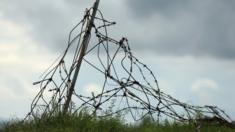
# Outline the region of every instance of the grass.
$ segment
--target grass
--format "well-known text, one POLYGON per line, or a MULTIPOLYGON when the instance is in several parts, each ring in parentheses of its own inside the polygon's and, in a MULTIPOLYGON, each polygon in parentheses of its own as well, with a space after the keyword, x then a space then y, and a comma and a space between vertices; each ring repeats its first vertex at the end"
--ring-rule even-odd
MULTIPOLYGON (((59 114, 51 118, 46 117, 25 122, 23 122, 20 120, 14 120, 5 122, 2 128, 0 131, 7 132, 195 132, 196 129, 193 123, 169 123, 167 120, 163 123, 159 124, 155 122, 150 120, 150 118, 145 118, 138 123, 132 124, 126 124, 120 116, 113 117, 97 118, 98 117, 88 115, 86 112, 80 112, 79 114, 72 116, 59 114)), ((204 126, 201 128, 201 132, 235 132, 235 129, 228 128, 224 126, 204 126)))

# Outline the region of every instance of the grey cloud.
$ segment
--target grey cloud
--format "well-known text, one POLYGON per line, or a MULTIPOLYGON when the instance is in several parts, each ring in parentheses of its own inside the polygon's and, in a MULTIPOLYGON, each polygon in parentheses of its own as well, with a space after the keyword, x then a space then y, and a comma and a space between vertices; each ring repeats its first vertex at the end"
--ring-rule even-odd
POLYGON ((150 30, 156 30, 157 34, 159 34, 147 39, 138 40, 138 38, 133 37, 136 44, 135 49, 144 49, 148 50, 148 48, 157 53, 170 55, 184 55, 203 56, 207 56, 223 58, 235 58, 235 41, 234 37, 235 31, 235 18, 234 14, 235 10, 235 1, 229 0, 225 1, 221 0, 207 0, 203 1, 181 0, 177 1, 153 0, 144 1, 140 0, 129 0, 127 3, 133 18, 137 21, 141 21, 143 24, 151 21, 149 26, 144 25, 150 30), (148 46, 144 46, 138 42, 144 43, 142 42, 148 43, 148 46))
MULTIPOLYGON (((0 3, 0 10, 5 18, 16 23, 26 27, 30 27, 31 29, 30 35, 34 38, 39 45, 49 48, 53 51, 57 51, 61 52, 67 45, 67 41, 69 32, 77 22, 81 20, 84 14, 85 9, 91 7, 94 1, 94 0, 50 0, 52 1, 44 0, 37 1, 25 0, 18 1, 16 0, 2 0, 0 3)), ((109 0, 105 1, 101 1, 100 8, 105 8, 107 7, 106 3, 109 3, 109 0)), ((112 14, 111 12, 107 14, 112 14)))
POLYGON ((150 0, 146 1, 142 0, 128 0, 126 1, 129 6, 133 11, 135 13, 132 13, 138 17, 139 17, 143 18, 148 17, 156 13, 161 13, 165 15, 171 15, 169 16, 173 17, 173 15, 181 10, 182 10, 188 6, 190 0, 150 0))
MULTIPOLYGON (((101 1, 101 7, 104 15, 114 19, 118 24, 116 28, 108 33, 118 37, 122 33, 130 39, 132 50, 145 50, 157 53, 163 55, 176 55, 180 56, 184 55, 199 56, 206 56, 224 58, 235 58, 235 36, 235 18, 234 14, 235 10, 235 0, 206 0, 202 1, 188 0, 150 0, 146 1, 142 0, 120 0, 121 6, 114 7, 113 1, 107 1, 101 1)), ((37 1, 23 0, 19 1, 13 0, 2 0, 0 3, 0 10, 6 18, 18 23, 32 28, 31 35, 38 41, 40 45, 47 47, 52 50, 57 51, 61 51, 65 47, 69 31, 82 17, 84 9, 90 7, 94 0, 85 1, 81 0, 54 0, 50 1, 44 0, 37 1)))
POLYGON ((43 46, 48 47, 53 50, 63 49, 66 45, 68 35, 69 31, 76 22, 81 18, 83 14, 84 9, 83 4, 85 3, 80 0, 80 4, 75 5, 72 0, 67 1, 63 0, 56 1, 54 0, 50 1, 44 0, 37 1, 23 0, 19 1, 13 0, 4 0, 0 2, 1 9, 0 10, 3 14, 5 18, 10 20, 18 24, 28 27, 32 28, 30 34, 39 44, 43 46))
POLYGON ((8 89, 8 90, 13 92, 15 94, 22 94, 26 92, 24 88, 24 86, 20 80, 16 77, 10 73, 7 73, 3 71, 0 71, 1 75, 0 80, 1 85, 1 89, 9 88, 8 89))

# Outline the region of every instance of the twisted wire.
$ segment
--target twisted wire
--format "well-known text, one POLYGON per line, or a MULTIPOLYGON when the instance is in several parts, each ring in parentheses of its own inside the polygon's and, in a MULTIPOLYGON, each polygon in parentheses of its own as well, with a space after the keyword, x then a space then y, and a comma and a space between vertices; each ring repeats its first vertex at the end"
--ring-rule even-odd
MULTIPOLYGON (((122 113, 129 115, 133 120, 138 121, 149 115, 153 119, 158 121, 162 118, 170 118, 178 121, 185 122, 193 120, 199 113, 203 115, 203 117, 217 118, 222 121, 230 123, 233 122, 228 115, 221 109, 215 106, 194 106, 180 101, 161 91, 156 77, 150 68, 133 55, 127 39, 124 37, 119 40, 114 39, 108 35, 108 27, 117 23, 104 19, 102 12, 98 9, 98 16, 96 16, 93 25, 95 43, 90 44, 88 49, 82 61, 88 65, 103 76, 102 88, 101 92, 96 95, 93 92, 91 96, 79 94, 76 89, 73 94, 73 98, 78 100, 77 106, 69 108, 72 115, 85 108, 89 108, 92 114, 95 114, 100 117, 111 116, 122 113), (108 109, 113 100, 114 102, 113 110, 108 113, 103 112, 108 109), (87 58, 91 54, 96 56, 96 63, 95 63, 87 58)), ((66 95, 71 84, 71 78, 74 73, 75 68, 77 64, 77 60, 81 49, 81 44, 88 22, 91 18, 92 7, 91 9, 86 10, 83 18, 70 32, 67 46, 64 52, 56 62, 55 62, 44 72, 40 81, 34 83, 34 85, 39 85, 40 90, 31 103, 31 108, 25 119, 32 117, 36 119, 39 115, 43 116, 45 114, 52 116, 62 109, 66 99, 66 95), (73 55, 72 59, 65 58, 70 55, 73 55), (74 31, 80 31, 77 33, 74 31)))

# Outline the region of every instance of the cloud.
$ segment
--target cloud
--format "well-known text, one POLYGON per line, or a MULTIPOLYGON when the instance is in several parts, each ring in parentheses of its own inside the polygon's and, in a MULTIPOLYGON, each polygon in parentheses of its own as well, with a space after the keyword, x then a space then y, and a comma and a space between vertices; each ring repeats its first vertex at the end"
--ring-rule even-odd
POLYGON ((55 54, 51 53, 45 48, 41 47, 30 35, 28 28, 22 25, 3 18, 0 15, 0 36, 2 37, 0 40, 0 85, 0 97, 1 103, 4 107, 5 105, 4 110, 0 111, 4 116, 3 112, 15 113, 16 108, 20 111, 26 106, 29 106, 30 102, 35 96, 38 89, 33 89, 32 83, 39 75, 41 73, 48 67, 51 62, 55 58, 55 54), (22 106, 16 107, 18 105, 12 105, 12 103, 17 103, 22 104, 22 106), (21 101, 24 103, 19 103, 21 101), (4 100, 10 100, 8 101, 4 100))
POLYGON ((8 20, 6 20, 1 17, 0 18, 0 36, 4 36, 0 39, 0 63, 1 69, 0 71, 4 69, 7 69, 7 71, 12 72, 11 70, 16 68, 15 67, 29 70, 29 68, 32 72, 41 71, 46 68, 49 64, 48 63, 54 59, 56 55, 52 53, 50 53, 47 49, 42 46, 38 45, 38 44, 30 35, 30 31, 29 33, 28 29, 21 25, 8 20), (40 61, 40 64, 38 64, 38 61, 40 61))
POLYGON ((222 95, 218 92, 222 90, 218 88, 220 87, 219 86, 218 83, 214 80, 207 78, 200 78, 198 79, 193 83, 191 87, 191 91, 195 94, 196 100, 197 103, 201 105, 208 105, 206 104, 213 105, 219 105, 218 101, 217 101, 218 99, 214 97, 219 96, 221 96, 222 95))
POLYGON ((92 83, 89 84, 84 87, 84 94, 90 96, 91 96, 92 92, 93 93, 96 95, 101 93, 102 91, 102 89, 98 84, 92 83))
MULTIPOLYGON (((221 0, 206 0, 202 2, 190 0, 167 1, 163 0, 150 0, 146 1, 140 0, 123 0, 117 1, 111 0, 101 1, 100 7, 106 16, 112 20, 114 19, 119 25, 110 32, 110 35, 118 39, 123 36, 127 36, 130 41, 132 49, 136 51, 140 51, 145 50, 153 52, 159 55, 169 55, 184 56, 186 55, 203 57, 207 56, 217 58, 235 59, 235 40, 234 36, 235 32, 235 17, 233 13, 235 10, 235 1, 229 0, 225 1, 221 0)), ((68 0, 48 1, 44 0, 38 1, 23 0, 19 2, 12 0, 4 0, 0 2, 0 12, 4 18, 24 26, 30 29, 31 36, 37 41, 39 45, 46 47, 53 51, 61 51, 65 48, 69 31, 82 17, 84 10, 92 5, 93 1, 91 0, 87 2, 82 1, 68 0)))
POLYGON ((190 3, 189 0, 176 0, 178 1, 172 0, 167 0, 169 1, 163 0, 150 0, 146 1, 140 0, 127 0, 127 3, 131 9, 134 13, 133 14, 137 17, 141 16, 141 17, 145 18, 155 14, 156 13, 161 13, 165 15, 172 15, 178 12, 180 10, 185 8, 181 8, 186 6, 190 3))
POLYGON ((72 27, 82 16, 85 9, 82 5, 79 4, 76 6, 72 4, 72 1, 63 1, 65 0, 51 1, 44 0, 36 1, 24 0, 20 1, 10 0, 4 0, 0 2, 1 7, 0 11, 1 11, 4 18, 8 20, 28 28, 30 28, 30 33, 33 38, 41 45, 50 49, 56 51, 65 47, 66 45, 68 35, 69 31, 72 27))
POLYGON ((232 14, 235 10, 235 1, 227 0, 229 1, 215 0, 207 0, 202 2, 189 0, 170 1, 158 0, 151 0, 147 1, 137 0, 128 0, 127 3, 133 19, 136 21, 141 23, 134 33, 144 36, 138 39, 140 37, 133 37, 133 42, 136 43, 135 48, 140 50, 147 49, 159 54, 183 56, 181 55, 201 56, 199 57, 206 56, 220 58, 235 58, 235 49, 234 40, 233 34, 235 34, 235 16, 232 14), (145 27, 145 32, 140 28, 145 27), (150 35, 152 37, 147 37, 150 35))
POLYGON ((195 81, 192 85, 191 90, 194 92, 198 92, 202 91, 209 90, 215 91, 218 90, 219 86, 218 85, 214 80, 205 78, 203 79, 199 79, 195 81))

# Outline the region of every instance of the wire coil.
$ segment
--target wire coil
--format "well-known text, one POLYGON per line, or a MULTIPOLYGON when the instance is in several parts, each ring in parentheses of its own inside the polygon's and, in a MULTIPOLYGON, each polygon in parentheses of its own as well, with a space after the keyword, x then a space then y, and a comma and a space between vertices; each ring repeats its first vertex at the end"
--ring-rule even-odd
MULTIPOLYGON (((96 95, 94 93, 90 96, 80 94, 75 90, 72 97, 79 100, 79 104, 76 106, 70 109, 71 114, 75 113, 88 106, 91 111, 91 115, 95 113, 98 116, 108 116, 122 113, 129 114, 132 119, 136 121, 148 116, 155 120, 159 121, 162 118, 170 118, 178 121, 185 122, 193 120, 196 115, 200 113, 205 117, 215 117, 222 121, 230 123, 232 121, 224 111, 215 106, 195 106, 184 103, 161 91, 158 85, 158 81, 150 68, 133 55, 127 39, 123 37, 120 40, 116 40, 110 37, 108 33, 108 27, 117 23, 105 20, 100 10, 98 10, 98 14, 95 18, 93 25, 94 32, 92 32, 96 43, 90 45, 83 59, 84 62, 95 70, 103 75, 102 91, 96 95), (115 101, 114 110, 105 114, 102 112, 109 107, 109 104, 115 101), (96 55, 97 64, 86 58, 91 54, 96 55)), ((64 52, 56 62, 46 71, 45 71, 41 80, 33 84, 35 85, 39 85, 40 89, 38 93, 35 97, 32 102, 30 111, 25 119, 32 118, 30 117, 37 118, 37 115, 49 114, 51 117, 59 110, 61 110, 65 102, 67 92, 71 84, 71 77, 74 73, 74 70, 76 66, 79 53, 81 49, 81 42, 85 32, 88 21, 91 19, 91 15, 92 9, 86 10, 83 18, 70 32, 67 46, 64 52), (74 55, 72 59, 65 58, 71 54, 74 55)))

